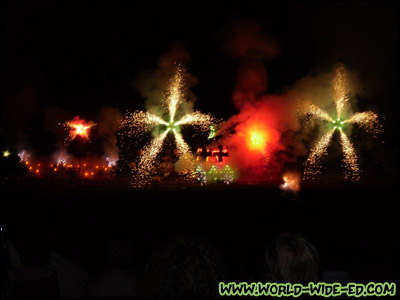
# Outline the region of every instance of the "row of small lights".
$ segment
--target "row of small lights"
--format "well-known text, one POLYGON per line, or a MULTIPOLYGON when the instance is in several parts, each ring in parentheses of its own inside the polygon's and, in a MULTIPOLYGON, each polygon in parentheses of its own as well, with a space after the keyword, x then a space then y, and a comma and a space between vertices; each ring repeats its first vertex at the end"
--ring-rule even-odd
MULTIPOLYGON (((52 169, 54 173, 58 172, 61 168, 71 169, 75 167, 74 166, 73 164, 62 163, 58 163, 56 164, 50 164, 50 168, 52 169)), ((30 165, 30 161, 25 161, 25 164, 29 171, 32 171, 37 174, 40 174, 40 169, 42 165, 41 163, 36 164, 36 168, 34 171, 34 165, 30 165)), ((113 166, 105 166, 103 165, 101 169, 99 165, 96 165, 96 172, 100 169, 104 170, 105 172, 109 171, 112 167, 113 166)), ((84 175, 86 177, 92 176, 96 173, 94 172, 85 172, 84 175)), ((87 164, 85 163, 84 162, 83 167, 83 168, 87 168, 87 164)), ((77 168, 79 169, 82 167, 78 163, 77 168)))
MULTIPOLYGON (((231 169, 229 165, 226 165, 224 169, 219 171, 216 168, 214 164, 208 172, 203 170, 203 168, 199 165, 196 170, 196 173, 199 174, 198 180, 202 183, 202 185, 207 183, 207 173, 212 176, 212 175, 216 173, 223 174, 225 175, 223 179, 225 184, 229 184, 234 181, 233 176, 234 172, 231 169), (228 176, 228 178, 225 177, 228 176)), ((214 177, 214 181, 218 180, 218 177, 214 177)))

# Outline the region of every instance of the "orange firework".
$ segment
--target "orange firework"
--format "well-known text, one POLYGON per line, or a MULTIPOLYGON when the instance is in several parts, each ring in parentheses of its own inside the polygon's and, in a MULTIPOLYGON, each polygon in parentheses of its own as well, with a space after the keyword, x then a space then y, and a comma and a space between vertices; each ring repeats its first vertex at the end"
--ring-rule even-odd
POLYGON ((255 129, 257 130, 251 130, 247 133, 246 142, 248 149, 252 151, 263 152, 264 152, 267 142, 267 136, 266 132, 259 130, 255 129))
POLYGON ((244 138, 247 149, 254 152, 264 153, 266 149, 269 138, 268 131, 264 123, 256 121, 246 125, 242 130, 241 134, 244 138))
POLYGON ((301 189, 300 187, 301 175, 296 172, 286 172, 283 176, 282 178, 284 182, 280 186, 281 189, 285 191, 289 191, 295 194, 297 194, 300 190, 301 189))
POLYGON ((73 120, 65 122, 64 127, 69 130, 69 135, 65 142, 68 142, 73 140, 78 136, 87 139, 85 140, 89 140, 90 129, 96 125, 95 123, 91 121, 87 122, 84 120, 79 118, 79 116, 76 116, 73 120))

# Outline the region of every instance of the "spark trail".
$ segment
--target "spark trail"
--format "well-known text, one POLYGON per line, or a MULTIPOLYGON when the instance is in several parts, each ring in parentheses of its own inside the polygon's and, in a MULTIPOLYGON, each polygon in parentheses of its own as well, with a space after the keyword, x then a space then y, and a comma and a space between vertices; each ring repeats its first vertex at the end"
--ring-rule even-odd
POLYGON ((333 129, 325 134, 317 143, 311 150, 309 155, 305 163, 304 178, 306 180, 313 179, 322 173, 322 167, 320 164, 321 159, 328 154, 327 149, 332 139, 335 130, 333 129))
POLYGON ((343 159, 344 175, 346 179, 356 181, 360 179, 360 169, 357 162, 358 158, 354 146, 345 132, 347 125, 352 124, 356 124, 367 132, 373 134, 374 137, 383 131, 382 127, 379 123, 379 119, 377 114, 371 111, 363 112, 358 112, 345 119, 344 118, 346 108, 349 101, 349 88, 347 72, 342 64, 337 70, 332 82, 333 96, 336 112, 336 116, 332 116, 309 101, 304 102, 299 111, 300 115, 306 115, 309 121, 313 119, 318 119, 324 123, 329 130, 311 150, 309 155, 304 164, 304 179, 308 180, 312 180, 322 173, 322 168, 320 164, 321 159, 327 155, 327 150, 330 143, 335 132, 339 130, 341 143, 343 154, 343 159))
POLYGON ((360 180, 359 169, 357 162, 358 159, 353 146, 346 134, 341 130, 340 131, 340 135, 341 143, 343 151, 343 162, 345 166, 345 173, 344 171, 345 178, 354 181, 360 180))
POLYGON ((89 141, 89 137, 90 131, 91 128, 98 125, 91 121, 87 122, 83 119, 80 119, 78 115, 75 118, 71 120, 64 123, 63 124, 64 128, 69 131, 69 135, 65 141, 66 146, 70 141, 71 141, 75 139, 78 136, 82 137, 89 141))
POLYGON ((133 113, 127 113, 121 123, 121 127, 126 129, 123 134, 129 138, 137 139, 142 135, 152 129, 157 128, 159 133, 143 150, 137 167, 133 170, 134 174, 132 184, 135 187, 143 187, 151 184, 151 176, 154 175, 154 167, 158 154, 162 149, 164 141, 168 134, 172 134, 175 138, 179 158, 185 160, 185 164, 193 173, 195 157, 191 154, 189 145, 185 142, 180 131, 180 126, 189 125, 194 127, 197 131, 204 132, 208 131, 211 126, 219 121, 210 115, 196 111, 183 115, 180 119, 176 120, 176 118, 179 108, 185 101, 184 92, 184 81, 182 68, 178 65, 176 72, 170 82, 169 88, 165 95, 165 99, 162 106, 167 115, 161 117, 148 112, 137 111, 133 113))

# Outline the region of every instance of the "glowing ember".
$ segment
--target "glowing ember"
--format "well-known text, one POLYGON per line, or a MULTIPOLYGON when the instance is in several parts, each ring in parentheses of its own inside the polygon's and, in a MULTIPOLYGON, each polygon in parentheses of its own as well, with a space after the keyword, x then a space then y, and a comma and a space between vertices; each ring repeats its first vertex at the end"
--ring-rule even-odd
POLYGON ((300 174, 298 174, 293 172, 289 172, 284 174, 282 180, 283 178, 284 183, 280 185, 280 188, 285 191, 289 191, 296 194, 300 191, 300 174))
POLYGON ((166 136, 170 133, 174 135, 180 160, 185 160, 187 168, 193 171, 195 158, 190 152, 190 148, 184 140, 180 132, 180 126, 185 125, 192 125, 197 131, 204 132, 208 131, 211 125, 217 122, 211 115, 202 113, 198 111, 186 114, 176 121, 175 119, 178 109, 185 99, 182 92, 184 84, 181 66, 177 66, 177 70, 170 83, 170 86, 165 98, 163 105, 168 115, 168 122, 159 117, 148 112, 143 112, 137 111, 133 113, 127 113, 121 123, 121 128, 127 129, 122 133, 125 137, 137 139, 149 129, 157 127, 160 133, 143 149, 140 160, 137 166, 134 170, 133 186, 140 187, 148 185, 151 181, 150 177, 153 172, 153 166, 156 160, 157 155, 161 150, 166 136))
POLYGON ((250 151, 262 152, 262 154, 265 150, 267 144, 268 138, 268 136, 266 130, 264 130, 263 126, 257 124, 247 127, 245 135, 246 135, 245 139, 247 147, 250 151))
POLYGON ((262 147, 264 140, 260 133, 256 132, 254 132, 250 134, 250 148, 253 149, 261 148, 261 149, 263 148, 259 146, 261 145, 262 147))
POLYGON ((93 165, 85 163, 81 164, 80 163, 76 164, 72 162, 60 162, 56 164, 41 163, 33 162, 26 161, 26 162, 21 161, 21 164, 25 166, 30 173, 40 177, 50 175, 61 180, 71 180, 71 174, 74 174, 78 177, 94 179, 110 179, 114 174, 113 170, 113 166, 105 166, 107 165, 100 166, 99 164, 93 165))
POLYGON ((383 131, 382 127, 379 123, 378 116, 376 113, 368 111, 354 114, 346 119, 343 118, 343 112, 349 100, 348 91, 349 91, 346 68, 342 65, 336 70, 336 74, 332 83, 334 100, 336 111, 336 117, 332 118, 328 113, 322 110, 310 102, 304 102, 302 107, 300 113, 306 115, 311 119, 316 118, 329 123, 331 128, 311 150, 310 154, 305 163, 304 179, 312 179, 321 174, 322 167, 319 164, 321 158, 327 155, 327 149, 332 139, 334 132, 339 131, 344 156, 343 157, 345 179, 356 181, 360 179, 359 171, 360 172, 357 162, 357 156, 351 142, 344 131, 347 124, 356 124, 361 128, 375 135, 383 131))
POLYGON ((105 158, 107 162, 107 166, 110 167, 115 167, 117 164, 118 157, 115 157, 111 155, 109 156, 108 156, 105 158))
POLYGON ((12 154, 7 150, 6 150, 4 151, 3 152, 3 157, 7 158, 8 157, 12 154))
POLYGON ((96 125, 96 124, 91 121, 90 122, 86 122, 85 120, 79 118, 79 116, 76 116, 73 120, 69 121, 68 121, 63 124, 66 129, 69 130, 69 135, 67 139, 66 138, 66 143, 67 143, 73 140, 78 136, 85 138, 87 140, 89 140, 90 129, 96 125))
POLYGON ((214 125, 211 125, 210 128, 210 133, 208 137, 208 139, 213 139, 216 135, 216 129, 214 125))

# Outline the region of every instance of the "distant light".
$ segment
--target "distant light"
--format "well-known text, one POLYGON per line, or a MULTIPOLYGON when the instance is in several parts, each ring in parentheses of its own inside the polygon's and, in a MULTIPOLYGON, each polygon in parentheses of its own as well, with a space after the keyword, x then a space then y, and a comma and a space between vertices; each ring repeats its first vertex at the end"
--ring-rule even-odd
POLYGON ((4 151, 3 152, 3 157, 7 158, 8 157, 12 154, 7 150, 6 150, 4 151))

